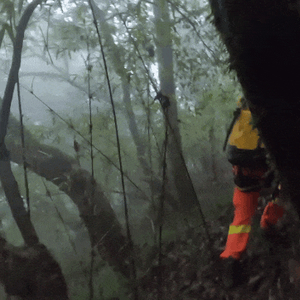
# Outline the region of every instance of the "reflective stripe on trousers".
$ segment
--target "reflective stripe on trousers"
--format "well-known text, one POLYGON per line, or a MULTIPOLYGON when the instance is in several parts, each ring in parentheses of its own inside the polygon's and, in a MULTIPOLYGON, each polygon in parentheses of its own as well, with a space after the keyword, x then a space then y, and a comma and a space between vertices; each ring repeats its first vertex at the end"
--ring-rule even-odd
POLYGON ((233 198, 234 209, 234 218, 232 223, 229 228, 228 237, 224 252, 219 256, 222 258, 227 258, 231 256, 236 259, 240 259, 241 254, 246 250, 247 244, 249 240, 249 234, 251 230, 251 222, 252 218, 255 213, 258 203, 259 191, 244 193, 235 186, 233 198))
POLYGON ((229 228, 228 235, 232 234, 249 233, 251 230, 251 225, 240 225, 236 226, 232 225, 229 228))

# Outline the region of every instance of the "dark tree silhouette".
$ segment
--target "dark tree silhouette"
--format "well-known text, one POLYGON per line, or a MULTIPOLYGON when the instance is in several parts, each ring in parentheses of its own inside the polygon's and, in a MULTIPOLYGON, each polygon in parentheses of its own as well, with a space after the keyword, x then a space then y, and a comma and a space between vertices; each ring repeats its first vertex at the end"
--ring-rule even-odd
POLYGON ((227 0, 210 0, 215 23, 230 54, 231 67, 236 70, 238 78, 241 84, 253 115, 254 121, 277 167, 283 187, 283 192, 287 193, 300 216, 300 100, 299 93, 300 71, 300 2, 295 0, 255 0, 249 1, 227 0))
POLYGON ((6 294, 21 297, 22 299, 41 300, 68 300, 67 286, 59 265, 51 255, 44 245, 38 244, 32 246, 16 247, 10 245, 0 236, 0 280, 5 288, 6 294))
POLYGON ((0 282, 4 284, 7 294, 22 297, 23 299, 66 300, 68 299, 66 283, 59 265, 51 255, 44 245, 39 244, 39 240, 29 215, 24 206, 23 200, 20 194, 17 183, 11 170, 10 159, 10 154, 6 147, 5 141, 10 113, 10 109, 15 86, 18 80, 18 75, 21 63, 21 56, 25 30, 32 14, 37 6, 43 2, 42 0, 36 0, 28 4, 21 17, 16 32, 16 36, 14 43, 12 63, 0 110, 0 180, 14 218, 27 245, 21 248, 14 248, 7 244, 4 239, 0 236, 0 282))

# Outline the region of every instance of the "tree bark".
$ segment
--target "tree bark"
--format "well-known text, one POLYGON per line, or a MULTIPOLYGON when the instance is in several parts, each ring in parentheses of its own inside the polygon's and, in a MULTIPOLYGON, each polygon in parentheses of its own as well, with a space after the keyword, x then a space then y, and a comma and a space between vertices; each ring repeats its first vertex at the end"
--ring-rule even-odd
POLYGON ((34 245, 38 243, 39 239, 32 223, 29 215, 27 211, 24 206, 24 201, 20 194, 18 186, 11 169, 10 160, 0 160, 0 177, 3 188, 10 208, 14 219, 16 222, 19 229, 24 240, 27 245, 34 245))
POLYGON ((283 191, 288 193, 297 211, 300 216, 300 129, 300 100, 299 96, 300 68, 300 15, 299 17, 300 7, 299 1, 271 0, 260 1, 216 0, 211 0, 212 9, 215 16, 215 23, 226 45, 230 55, 231 65, 236 71, 246 97, 249 102, 255 124, 259 130, 264 142, 272 156, 279 171, 283 191))
POLYGON ((4 285, 6 293, 11 296, 17 296, 17 299, 46 300, 68 300, 68 292, 66 283, 60 267, 51 255, 44 245, 38 244, 32 246, 18 247, 14 247, 6 243, 5 239, 0 236, 0 282, 4 285))

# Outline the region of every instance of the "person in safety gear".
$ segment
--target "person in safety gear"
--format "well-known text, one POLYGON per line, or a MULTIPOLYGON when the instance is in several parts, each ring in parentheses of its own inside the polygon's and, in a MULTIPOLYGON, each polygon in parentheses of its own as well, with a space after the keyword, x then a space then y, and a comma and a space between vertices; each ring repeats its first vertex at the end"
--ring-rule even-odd
MULTIPOLYGON (((229 228, 227 240, 225 248, 220 257, 230 273, 224 274, 227 281, 227 288, 236 285, 241 278, 239 276, 239 261, 247 246, 251 229, 251 220, 255 213, 257 207, 261 189, 271 184, 272 180, 270 175, 271 173, 266 161, 266 150, 259 136, 257 129, 252 127, 251 113, 247 105, 245 98, 241 98, 238 103, 238 107, 234 114, 235 116, 225 142, 224 149, 227 145, 228 160, 232 164, 235 184, 233 197, 234 211, 234 218, 229 228), (235 278, 229 277, 235 274, 235 278)), ((284 213, 284 208, 273 201, 268 203, 264 210, 260 224, 261 228, 267 230, 277 223, 284 213)))

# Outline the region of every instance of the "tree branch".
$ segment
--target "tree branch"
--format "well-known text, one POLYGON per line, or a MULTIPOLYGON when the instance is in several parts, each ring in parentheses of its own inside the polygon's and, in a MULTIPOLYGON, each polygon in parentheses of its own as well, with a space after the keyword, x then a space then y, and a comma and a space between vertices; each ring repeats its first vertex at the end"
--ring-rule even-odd
POLYGON ((0 113, 0 148, 4 142, 4 140, 6 135, 9 117, 10 113, 10 109, 15 85, 17 81, 19 71, 21 62, 21 58, 24 36, 25 30, 28 24, 30 18, 34 11, 36 7, 45 0, 35 0, 27 6, 20 20, 17 30, 14 46, 12 63, 7 83, 4 94, 3 101, 0 113))
POLYGON ((0 178, 2 185, 14 218, 20 230, 26 244, 31 245, 38 243, 38 237, 32 224, 28 214, 24 206, 23 200, 20 194, 17 183, 11 170, 9 158, 9 153, 6 148, 5 144, 5 140, 10 112, 11 104, 15 86, 18 79, 18 75, 20 67, 22 50, 25 30, 28 24, 29 20, 35 9, 43 0, 35 0, 27 6, 20 20, 17 30, 14 46, 12 63, 6 87, 0 113, 0 178))

